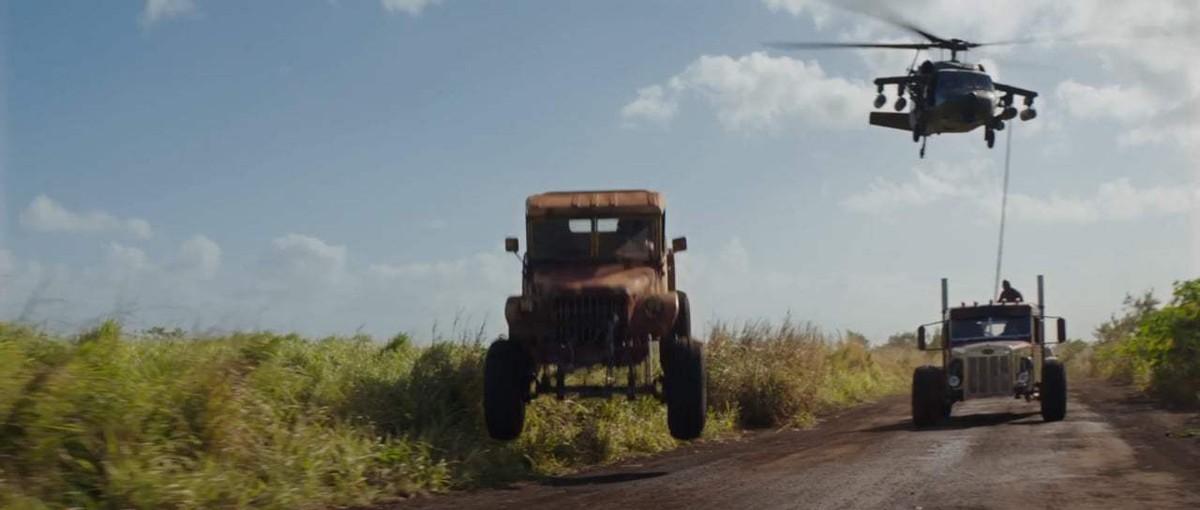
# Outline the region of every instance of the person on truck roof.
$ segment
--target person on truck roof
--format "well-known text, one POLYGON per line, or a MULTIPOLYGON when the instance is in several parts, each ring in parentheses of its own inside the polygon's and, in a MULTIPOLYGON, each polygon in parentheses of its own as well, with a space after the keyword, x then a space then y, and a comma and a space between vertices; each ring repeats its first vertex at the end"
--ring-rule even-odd
POLYGON ((1009 302, 1016 303, 1023 302, 1023 297, 1021 293, 1011 286, 1010 282, 1007 280, 1002 281, 1002 291, 997 302, 1005 303, 1003 302, 1009 302))

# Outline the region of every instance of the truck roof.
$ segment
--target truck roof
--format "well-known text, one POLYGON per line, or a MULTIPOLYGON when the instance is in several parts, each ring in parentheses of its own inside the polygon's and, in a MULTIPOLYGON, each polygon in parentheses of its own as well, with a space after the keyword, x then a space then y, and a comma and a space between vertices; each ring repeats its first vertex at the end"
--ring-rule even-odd
POLYGON ((528 197, 526 205, 526 216, 561 215, 586 212, 590 213, 641 214, 651 214, 660 215, 664 212, 665 201, 662 194, 653 190, 629 190, 565 191, 546 192, 528 197))
POLYGON ((949 309, 951 319, 966 319, 988 317, 1021 317, 1034 315, 1036 311, 1032 304, 1024 303, 993 303, 981 305, 967 306, 949 309))

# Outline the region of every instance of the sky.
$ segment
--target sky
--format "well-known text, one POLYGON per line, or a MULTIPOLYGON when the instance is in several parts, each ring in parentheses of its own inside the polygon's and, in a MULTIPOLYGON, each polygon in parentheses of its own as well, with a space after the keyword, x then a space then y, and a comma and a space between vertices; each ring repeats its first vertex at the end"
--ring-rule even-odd
POLYGON ((949 278, 952 302, 987 301, 993 294, 1006 135, 1013 137, 1003 276, 1030 297, 1038 274, 1046 275, 1048 313, 1068 317, 1071 337, 1090 338, 1092 329, 1118 311, 1125 294, 1151 290, 1165 299, 1173 281, 1197 277, 1200 267, 1200 70, 1200 3, 1193 1, 1026 0, 980 4, 948 0, 858 1, 858 10, 892 9, 937 35, 981 41, 1037 38, 1039 43, 974 50, 961 58, 982 62, 999 82, 1038 91, 1036 120, 1012 123, 989 151, 980 132, 931 137, 924 160, 905 133, 867 125, 877 76, 902 75, 915 56, 911 51, 777 51, 763 43, 786 40, 914 42, 912 35, 875 19, 811 0, 687 0, 634 1, 304 0, 297 1, 133 0, 117 2, 5 2, 0 25, 0 317, 73 332, 112 316, 134 330, 160 326, 198 332, 267 329, 312 335, 409 332, 419 339, 461 331, 504 332, 503 299, 519 291, 520 262, 503 251, 503 237, 523 234, 523 199, 532 193, 567 189, 650 188, 667 195, 668 235, 689 237, 689 251, 678 256, 680 288, 689 291, 696 326, 759 320, 808 321, 831 332, 858 331, 877 341, 939 317, 939 278, 949 278))

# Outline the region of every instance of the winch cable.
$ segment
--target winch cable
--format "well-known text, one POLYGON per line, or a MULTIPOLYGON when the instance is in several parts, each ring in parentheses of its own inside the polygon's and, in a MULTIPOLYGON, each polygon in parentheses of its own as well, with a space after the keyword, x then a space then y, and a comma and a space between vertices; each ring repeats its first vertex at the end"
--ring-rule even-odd
POLYGON ((1010 123, 1006 126, 1007 130, 1005 145, 1005 158, 1002 197, 1000 216, 1000 224, 993 297, 998 295, 1000 286, 1002 261, 1005 233, 1007 200, 1009 184, 1012 133, 1015 123, 1010 123))

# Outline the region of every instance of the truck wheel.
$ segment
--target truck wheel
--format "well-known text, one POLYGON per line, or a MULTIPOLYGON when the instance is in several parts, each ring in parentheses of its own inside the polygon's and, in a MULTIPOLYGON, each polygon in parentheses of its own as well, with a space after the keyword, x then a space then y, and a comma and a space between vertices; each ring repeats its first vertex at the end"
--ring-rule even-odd
POLYGON ((679 338, 691 339, 690 303, 687 294, 681 291, 677 291, 678 303, 678 311, 675 323, 669 337, 660 343, 660 350, 659 354, 660 364, 665 375, 671 350, 666 347, 667 343, 679 338))
POLYGON ((529 379, 529 359, 519 344, 510 339, 501 339, 492 343, 486 354, 484 370, 484 390, 483 401, 486 426, 489 436, 496 440, 507 441, 517 438, 522 431, 525 419, 525 400, 529 379))
POLYGON ((920 427, 934 425, 943 419, 947 414, 950 407, 947 403, 945 396, 946 388, 946 375, 944 369, 932 366, 922 366, 914 370, 912 385, 912 419, 915 426, 920 427))
POLYGON ((1046 360, 1043 369, 1043 377, 1041 391, 1041 413, 1044 421, 1049 422, 1062 420, 1066 415, 1067 392, 1065 368, 1058 360, 1046 360))
POLYGON ((683 440, 696 439, 702 434, 706 420, 706 395, 704 358, 701 343, 688 337, 675 337, 662 342, 661 345, 668 354, 664 369, 664 388, 668 411, 668 427, 673 438, 683 440))

